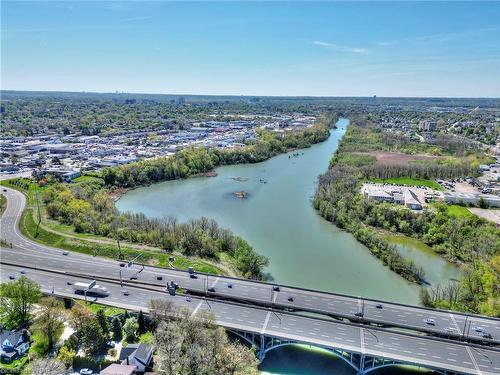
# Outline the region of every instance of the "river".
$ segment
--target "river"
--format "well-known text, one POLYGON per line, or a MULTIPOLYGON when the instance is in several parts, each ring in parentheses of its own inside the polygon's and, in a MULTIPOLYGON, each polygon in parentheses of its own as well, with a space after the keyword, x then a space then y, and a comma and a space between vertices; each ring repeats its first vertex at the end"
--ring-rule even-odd
MULTIPOLYGON (((349 234, 339 229, 319 216, 312 206, 311 202, 316 188, 317 176, 327 170, 329 161, 346 129, 349 121, 341 119, 326 141, 300 151, 296 157, 293 152, 277 156, 263 163, 219 167, 217 177, 201 177, 159 183, 129 191, 116 204, 121 211, 142 212, 151 217, 175 216, 182 221, 203 216, 213 218, 222 226, 228 228, 248 241, 258 252, 267 256, 270 262, 267 271, 276 282, 287 284, 354 295, 414 304, 418 303, 418 287, 406 281, 386 267, 349 234), (248 195, 246 199, 235 198, 234 191, 246 191, 248 195)), ((415 249, 412 258, 420 265, 432 272, 431 283, 445 282, 453 273, 446 262, 437 262, 435 257, 415 249), (439 272, 446 268, 447 272, 439 272)), ((300 349, 281 349, 264 361, 263 369, 277 374, 316 373, 307 363, 305 372, 288 372, 280 370, 280 359, 273 365, 273 359, 281 353, 300 349)), ((412 253, 408 246, 399 242, 401 252, 412 253)), ((308 352, 302 354, 306 357, 312 354, 308 352)))

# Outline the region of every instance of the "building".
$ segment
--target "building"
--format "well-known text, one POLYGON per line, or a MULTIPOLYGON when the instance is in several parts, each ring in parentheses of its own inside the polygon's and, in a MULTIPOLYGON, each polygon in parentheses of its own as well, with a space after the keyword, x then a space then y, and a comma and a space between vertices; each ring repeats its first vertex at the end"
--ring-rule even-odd
POLYGON ((26 329, 8 331, 0 327, 0 340, 1 344, 0 355, 0 359, 4 362, 10 363, 11 362, 19 357, 23 356, 28 350, 30 346, 30 342, 28 332, 26 329))
POLYGON ((471 205, 478 206, 481 200, 485 202, 487 206, 492 207, 500 207, 500 197, 498 196, 488 194, 468 193, 448 192, 443 193, 444 200, 446 203, 455 204, 471 205))
POLYGON ((404 194, 403 192, 404 200, 404 205, 409 208, 413 210, 422 210, 423 206, 416 194, 411 190, 409 189, 404 189, 404 194))
POLYGON ((153 348, 149 345, 142 343, 138 344, 130 344, 126 347, 122 347, 120 353, 119 360, 122 365, 135 366, 137 372, 145 372, 150 365, 152 360, 153 352, 153 348))
POLYGON ((433 131, 435 130, 437 126, 437 122, 435 121, 424 120, 419 122, 419 130, 424 131, 433 131))
POLYGON ((132 375, 136 373, 136 366, 130 365, 115 364, 111 364, 111 365, 100 371, 100 375, 132 375))
POLYGON ((404 205, 413 210, 422 210, 424 205, 425 200, 423 191, 417 188, 378 184, 373 184, 369 183, 362 186, 362 193, 365 198, 380 202, 386 202, 404 205))

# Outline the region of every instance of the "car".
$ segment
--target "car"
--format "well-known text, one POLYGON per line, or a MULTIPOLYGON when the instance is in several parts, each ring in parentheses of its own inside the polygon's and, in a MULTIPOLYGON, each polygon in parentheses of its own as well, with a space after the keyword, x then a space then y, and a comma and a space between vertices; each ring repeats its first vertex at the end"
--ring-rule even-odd
POLYGON ((135 275, 130 276, 130 280, 137 280, 138 279, 137 274, 133 274, 135 275))
POLYGON ((70 281, 66 281, 68 282, 66 284, 70 286, 71 285, 72 285, 74 284, 70 281))
POLYGON ((482 327, 478 326, 472 326, 471 329, 476 332, 480 333, 484 332, 484 329, 482 327))
POLYGON ((428 325, 430 325, 434 326, 435 324, 435 320, 431 318, 422 319, 424 320, 422 321, 428 325))
POLYGON ((294 302, 294 297, 291 296, 290 298, 289 296, 287 300, 290 302, 294 302))
POLYGON ((80 370, 79 374, 82 375, 93 375, 93 370, 86 368, 84 368, 80 370))
POLYGON ((198 276, 195 274, 190 274, 190 278, 193 279, 198 279, 198 276))
POLYGON ((191 297, 190 296, 186 296, 186 300, 187 302, 191 302, 191 297))
POLYGON ((22 274, 26 274, 26 271, 25 270, 21 270, 20 273, 22 274))
POLYGON ((69 255, 69 251, 64 251, 63 250, 62 255, 68 256, 66 255, 69 255))
POLYGON ((273 289, 274 292, 280 292, 280 287, 278 286, 274 286, 273 289))
POLYGON ((11 275, 9 275, 9 279, 12 280, 16 279, 15 278, 15 276, 11 275))
POLYGON ((231 283, 226 286, 229 288, 233 288, 233 283, 232 285, 231 283))
POLYGON ((374 306, 378 309, 383 309, 383 305, 381 304, 377 304, 374 306))
POLYGON ((206 290, 208 290, 208 292, 210 292, 214 293, 215 292, 215 288, 214 287, 210 287, 206 290))
POLYGON ((456 331, 456 329, 452 327, 446 327, 445 326, 444 331, 451 333, 457 332, 456 331))
POLYGON ((157 276, 156 279, 161 281, 162 279, 163 281, 163 277, 161 276, 157 276))
POLYGON ((353 314, 358 317, 363 317, 363 313, 361 312, 357 312, 353 314))
POLYGON ((127 290, 123 290, 122 293, 124 296, 129 296, 130 294, 131 293, 127 290))
POLYGON ((108 341, 106 344, 106 346, 110 348, 114 348, 115 347, 115 343, 112 341, 108 341))
POLYGON ((126 264, 123 262, 122 262, 118 265, 121 267, 125 267, 126 264))
POLYGON ((490 333, 486 332, 482 332, 481 337, 484 338, 488 339, 492 339, 492 335, 490 333))

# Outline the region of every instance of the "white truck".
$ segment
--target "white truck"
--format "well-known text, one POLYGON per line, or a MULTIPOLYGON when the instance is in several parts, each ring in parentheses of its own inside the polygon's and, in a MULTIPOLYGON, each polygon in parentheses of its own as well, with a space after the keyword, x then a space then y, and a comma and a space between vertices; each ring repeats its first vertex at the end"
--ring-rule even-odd
POLYGON ((89 294, 93 294, 101 296, 109 296, 109 292, 107 288, 96 284, 92 285, 94 283, 91 283, 75 282, 72 286, 76 293, 83 293, 87 290, 88 295, 89 294))

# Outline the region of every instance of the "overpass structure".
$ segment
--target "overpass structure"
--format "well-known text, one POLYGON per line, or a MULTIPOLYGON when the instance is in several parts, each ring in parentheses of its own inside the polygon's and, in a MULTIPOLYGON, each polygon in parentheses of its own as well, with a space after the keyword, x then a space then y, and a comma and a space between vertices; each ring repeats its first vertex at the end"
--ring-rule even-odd
POLYGON ((311 290, 213 275, 197 274, 194 278, 185 272, 141 265, 120 268, 120 262, 75 253, 63 254, 62 250, 44 246, 26 239, 19 233, 18 221, 25 204, 25 198, 21 193, 7 188, 8 205, 0 221, 0 237, 12 246, 0 248, 1 281, 14 280, 23 273, 41 284, 44 292, 64 297, 79 298, 68 283, 96 279, 112 293, 107 297, 98 299, 100 303, 136 310, 141 309, 147 312, 149 300, 158 298, 171 300, 177 305, 191 309, 194 315, 206 311, 212 312, 217 322, 256 347, 259 358, 263 359, 268 351, 280 346, 301 343, 317 346, 335 353, 361 374, 383 367, 398 364, 408 364, 423 366, 445 372, 489 375, 500 373, 500 349, 464 342, 466 340, 486 343, 477 328, 491 333, 493 339, 485 340, 494 345, 500 341, 500 323, 497 319, 454 313, 311 290), (171 296, 165 293, 165 283, 171 279, 184 288, 200 297, 171 296), (435 326, 429 326, 422 321, 428 318, 435 319, 435 326), (411 329, 413 333, 398 331, 387 327, 411 329))

